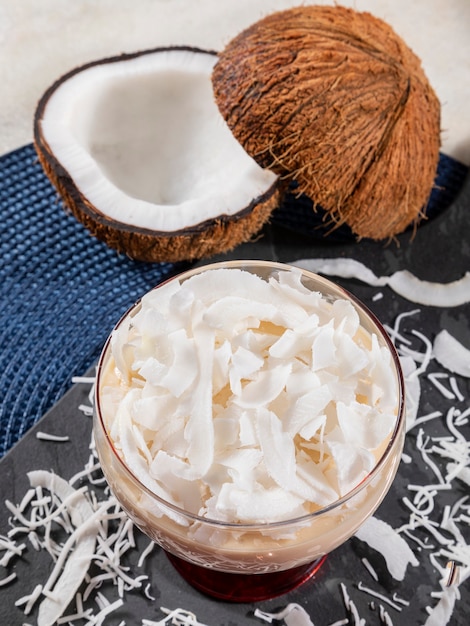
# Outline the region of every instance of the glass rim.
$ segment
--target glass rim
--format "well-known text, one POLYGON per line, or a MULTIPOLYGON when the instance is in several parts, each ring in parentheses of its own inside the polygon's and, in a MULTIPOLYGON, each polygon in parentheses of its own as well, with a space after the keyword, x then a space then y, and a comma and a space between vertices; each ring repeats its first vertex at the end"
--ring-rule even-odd
POLYGON ((118 452, 105 425, 100 405, 100 380, 109 351, 112 334, 133 312, 139 309, 141 298, 128 308, 115 325, 107 338, 100 355, 96 372, 94 395, 94 409, 95 417, 94 424, 98 423, 111 452, 126 474, 139 488, 160 505, 169 509, 174 513, 191 521, 221 529, 242 532, 273 530, 307 522, 338 509, 368 486, 388 460, 398 439, 405 427, 405 383, 398 353, 391 339, 379 319, 360 299, 338 284, 311 271, 290 264, 272 261, 246 259, 215 262, 197 266, 177 274, 163 281, 151 289, 149 293, 174 280, 186 280, 192 276, 213 269, 227 268, 260 267, 283 271, 295 271, 315 281, 340 297, 347 299, 369 319, 391 354, 397 381, 398 405, 395 423, 386 448, 372 469, 355 487, 339 498, 315 511, 292 518, 270 522, 229 522, 201 516, 181 508, 165 500, 146 487, 132 471, 118 452))

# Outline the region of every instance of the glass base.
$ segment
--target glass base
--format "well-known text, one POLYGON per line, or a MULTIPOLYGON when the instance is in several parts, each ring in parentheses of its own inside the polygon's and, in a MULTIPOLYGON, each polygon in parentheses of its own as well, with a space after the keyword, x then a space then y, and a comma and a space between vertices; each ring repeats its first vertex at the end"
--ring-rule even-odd
POLYGON ((196 565, 166 552, 168 558, 179 574, 192 586, 208 596, 229 602, 255 602, 276 597, 294 589, 314 576, 325 560, 326 555, 313 562, 286 570, 276 572, 257 574, 244 574, 228 573, 196 565))

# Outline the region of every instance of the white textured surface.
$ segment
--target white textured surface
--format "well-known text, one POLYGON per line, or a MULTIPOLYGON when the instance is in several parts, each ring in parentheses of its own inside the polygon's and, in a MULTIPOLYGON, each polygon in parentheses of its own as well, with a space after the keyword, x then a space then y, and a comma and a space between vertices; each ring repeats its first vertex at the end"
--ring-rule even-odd
MULTIPOLYGON (((232 37, 261 16, 276 10, 301 4, 301 0, 132 0, 20 0, 0 0, 0 154, 32 142, 32 122, 36 104, 40 96, 55 79, 80 64, 107 56, 164 45, 192 45, 219 50, 232 37)), ((344 0, 342 4, 371 12, 393 26, 422 60, 424 68, 442 103, 442 150, 470 165, 470 116, 467 111, 470 98, 470 0, 352 0, 344 0)), ((333 4, 332 0, 316 0, 315 4, 333 4)))

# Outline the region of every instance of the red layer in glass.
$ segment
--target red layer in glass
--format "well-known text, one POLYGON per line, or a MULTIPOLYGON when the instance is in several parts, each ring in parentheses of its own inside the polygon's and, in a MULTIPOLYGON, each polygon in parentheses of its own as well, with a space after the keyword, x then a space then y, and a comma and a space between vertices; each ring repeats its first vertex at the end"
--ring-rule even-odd
POLYGON ((246 573, 248 574, 227 573, 199 566, 168 553, 166 553, 170 561, 181 576, 192 586, 207 595, 228 602, 255 602, 273 598, 292 590, 313 577, 325 560, 325 556, 313 562, 290 569, 274 572, 260 574, 246 573))

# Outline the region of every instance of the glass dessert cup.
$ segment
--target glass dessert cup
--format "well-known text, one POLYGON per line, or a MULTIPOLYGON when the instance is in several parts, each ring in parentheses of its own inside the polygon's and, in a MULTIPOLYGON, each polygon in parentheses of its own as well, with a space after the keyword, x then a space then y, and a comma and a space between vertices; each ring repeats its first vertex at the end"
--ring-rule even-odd
MULTIPOLYGON (((381 449, 374 467, 358 485, 341 498, 314 512, 293 519, 264 523, 228 523, 200 516, 172 505, 148 489, 129 468, 120 456, 108 431, 103 413, 101 390, 111 355, 111 336, 105 345, 98 366, 95 390, 94 434, 96 447, 104 474, 111 489, 123 508, 138 528, 163 548, 172 564, 187 582, 206 595, 227 601, 248 602, 271 598, 290 591, 312 577, 318 570, 327 554, 348 540, 375 511, 389 490, 398 468, 404 441, 404 384, 398 356, 391 341, 380 323, 368 309, 344 289, 313 273, 302 270, 302 283, 311 290, 320 292, 330 303, 342 298, 352 303, 359 317, 361 327, 367 333, 376 335, 379 345, 389 352, 396 379, 396 420, 391 433, 381 449)), ((181 283, 196 274, 215 268, 239 268, 267 279, 276 272, 292 270, 287 265, 262 261, 231 261, 199 267, 176 277, 181 283)), ((139 302, 129 310, 116 327, 139 310, 139 302)))

